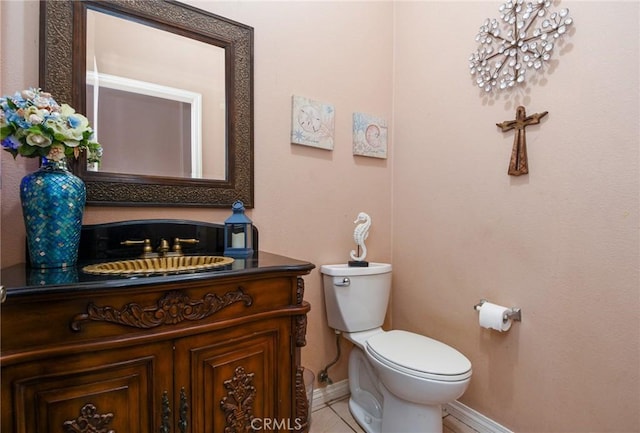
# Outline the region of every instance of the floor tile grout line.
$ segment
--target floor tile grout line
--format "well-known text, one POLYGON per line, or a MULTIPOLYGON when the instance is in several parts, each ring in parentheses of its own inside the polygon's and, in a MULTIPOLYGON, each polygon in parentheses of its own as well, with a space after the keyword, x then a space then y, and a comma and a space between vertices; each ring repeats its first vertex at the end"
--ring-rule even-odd
MULTIPOLYGON (((343 418, 332 406, 333 405, 329 405, 329 407, 342 421, 349 429, 356 433, 358 433, 351 425, 349 421, 343 418)), ((358 422, 354 420, 352 420, 356 423, 358 422)))

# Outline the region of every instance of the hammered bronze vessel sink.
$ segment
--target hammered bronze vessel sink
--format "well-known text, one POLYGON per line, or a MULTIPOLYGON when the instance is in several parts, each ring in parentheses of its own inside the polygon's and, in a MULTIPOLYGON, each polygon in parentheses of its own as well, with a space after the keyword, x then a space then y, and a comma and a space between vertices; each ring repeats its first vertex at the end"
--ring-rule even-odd
POLYGON ((143 258, 101 263, 84 266, 83 271, 90 274, 103 275, 122 275, 126 276, 141 275, 164 274, 172 274, 193 272, 213 269, 233 263, 234 259, 229 257, 217 256, 162 256, 164 257, 143 258))

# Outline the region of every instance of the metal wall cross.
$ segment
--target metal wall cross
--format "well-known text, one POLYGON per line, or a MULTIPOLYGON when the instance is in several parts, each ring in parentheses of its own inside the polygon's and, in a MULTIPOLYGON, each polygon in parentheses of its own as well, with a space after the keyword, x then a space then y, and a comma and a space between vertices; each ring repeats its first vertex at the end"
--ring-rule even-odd
POLYGON ((524 175, 528 173, 528 164, 526 144, 526 135, 525 130, 526 126, 540 123, 540 119, 545 116, 549 112, 536 113, 526 117, 525 107, 519 106, 516 111, 516 119, 495 124, 505 132, 515 128, 515 133, 514 140, 508 174, 514 176, 524 175))

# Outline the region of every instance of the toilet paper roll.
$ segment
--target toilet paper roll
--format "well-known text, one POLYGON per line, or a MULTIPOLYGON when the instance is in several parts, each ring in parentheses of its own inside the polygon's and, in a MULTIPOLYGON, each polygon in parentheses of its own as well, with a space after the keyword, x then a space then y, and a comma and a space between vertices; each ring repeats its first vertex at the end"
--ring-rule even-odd
POLYGON ((506 313, 510 311, 510 308, 498 305, 489 302, 485 302, 480 306, 479 317, 479 322, 480 326, 489 329, 493 329, 502 332, 509 330, 511 326, 512 321, 511 319, 503 320, 506 313))

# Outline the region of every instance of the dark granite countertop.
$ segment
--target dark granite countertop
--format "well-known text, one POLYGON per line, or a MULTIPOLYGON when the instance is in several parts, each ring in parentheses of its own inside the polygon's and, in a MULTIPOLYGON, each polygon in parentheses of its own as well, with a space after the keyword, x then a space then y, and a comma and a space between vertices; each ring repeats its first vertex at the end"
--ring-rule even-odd
POLYGON ((26 264, 19 264, 1 269, 0 282, 6 288, 7 299, 29 295, 56 293, 123 287, 127 288, 181 282, 207 280, 250 274, 265 274, 279 272, 293 272, 301 274, 307 274, 316 266, 312 263, 266 252, 261 251, 246 259, 237 259, 231 264, 211 270, 167 275, 133 276, 105 276, 88 274, 82 271, 83 267, 90 263, 108 261, 110 260, 94 260, 90 262, 79 262, 77 266, 64 269, 32 269, 26 264))

